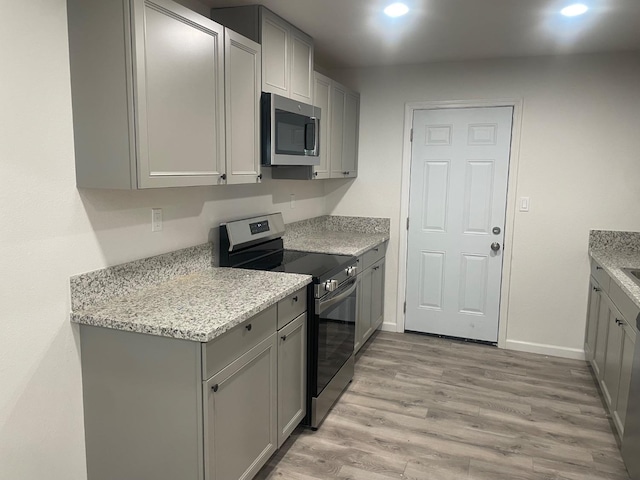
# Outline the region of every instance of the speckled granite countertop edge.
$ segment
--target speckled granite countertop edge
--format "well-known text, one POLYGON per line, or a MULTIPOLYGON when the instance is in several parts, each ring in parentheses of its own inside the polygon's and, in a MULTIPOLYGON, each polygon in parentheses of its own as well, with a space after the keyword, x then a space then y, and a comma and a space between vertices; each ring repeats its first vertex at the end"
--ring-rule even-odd
MULTIPOLYGON (((225 272, 229 275, 252 275, 252 272, 263 277, 286 278, 289 282, 285 288, 279 288, 275 293, 263 292, 267 298, 248 308, 239 307, 226 319, 211 320, 208 324, 206 318, 196 317, 185 321, 172 323, 171 318, 166 322, 149 320, 145 322, 144 310, 138 318, 136 313, 133 320, 127 318, 127 300, 139 302, 130 306, 131 310, 139 309, 140 302, 152 302, 162 294, 158 289, 170 284, 174 284, 190 275, 179 277, 159 286, 154 286, 136 293, 117 298, 92 308, 71 312, 70 317, 72 323, 91 326, 200 342, 208 342, 220 336, 231 329, 270 307, 289 295, 297 291, 312 282, 312 277, 308 275, 290 274, 277 272, 250 271, 239 269, 226 269, 211 267, 210 271, 225 272), (148 290, 152 291, 146 300, 140 300, 148 290), (119 311, 123 312, 120 318, 119 311)), ((251 292, 236 292, 233 293, 243 302, 251 292)), ((211 291, 211 299, 228 292, 222 291, 211 291)), ((184 292, 174 291, 176 297, 186 296, 188 289, 184 292)), ((210 311, 214 311, 216 305, 212 305, 210 311)), ((202 307, 208 307, 205 303, 202 307)))
POLYGON ((640 309, 640 287, 621 269, 626 268, 640 268, 640 257, 636 254, 623 252, 616 250, 603 250, 589 248, 589 256, 599 264, 611 278, 635 304, 640 309))

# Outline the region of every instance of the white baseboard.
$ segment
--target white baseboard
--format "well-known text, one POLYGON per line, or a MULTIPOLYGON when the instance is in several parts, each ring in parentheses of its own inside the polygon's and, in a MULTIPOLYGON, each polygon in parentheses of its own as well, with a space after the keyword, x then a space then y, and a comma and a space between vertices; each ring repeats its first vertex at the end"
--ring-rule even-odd
POLYGON ((505 349, 533 353, 565 358, 580 360, 584 360, 586 359, 584 350, 543 344, 513 340, 506 340, 505 349))
POLYGON ((391 332, 396 333, 397 331, 397 324, 395 323, 387 322, 383 322, 380 328, 381 331, 391 332))

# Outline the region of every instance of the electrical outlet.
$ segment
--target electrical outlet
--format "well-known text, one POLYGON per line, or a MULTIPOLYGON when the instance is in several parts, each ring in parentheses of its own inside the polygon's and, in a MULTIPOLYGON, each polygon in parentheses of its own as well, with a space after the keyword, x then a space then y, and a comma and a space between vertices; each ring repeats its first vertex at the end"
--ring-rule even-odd
POLYGON ((295 194, 290 194, 290 207, 291 209, 295 209, 295 202, 296 204, 295 194))
POLYGON ((152 211, 152 232, 155 232, 162 231, 162 220, 163 222, 162 215, 162 209, 158 208, 153 208, 152 211))

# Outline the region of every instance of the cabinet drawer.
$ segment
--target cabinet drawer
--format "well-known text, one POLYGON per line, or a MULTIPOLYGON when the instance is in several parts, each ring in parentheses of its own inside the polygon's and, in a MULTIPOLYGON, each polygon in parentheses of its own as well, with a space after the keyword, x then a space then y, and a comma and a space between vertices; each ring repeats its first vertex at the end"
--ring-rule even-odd
POLYGON ((279 330, 307 310, 307 289, 305 287, 283 299, 278 302, 277 323, 277 329, 279 330))
POLYGON ((591 259, 591 274, 600 285, 603 290, 608 293, 610 285, 610 277, 606 272, 603 267, 601 267, 598 263, 591 259))
POLYGON ((386 248, 387 244, 386 242, 379 245, 364 253, 362 257, 359 257, 362 259, 361 264, 361 271, 362 271, 370 267, 385 256, 386 248))
POLYGON ((615 283, 611 281, 609 292, 610 297, 613 302, 625 319, 632 327, 636 327, 636 320, 640 311, 640 310, 624 291, 615 283))
POLYGON ((277 321, 277 306, 273 305, 225 333, 219 337, 203 345, 203 378, 207 379, 218 372, 275 332, 277 321))

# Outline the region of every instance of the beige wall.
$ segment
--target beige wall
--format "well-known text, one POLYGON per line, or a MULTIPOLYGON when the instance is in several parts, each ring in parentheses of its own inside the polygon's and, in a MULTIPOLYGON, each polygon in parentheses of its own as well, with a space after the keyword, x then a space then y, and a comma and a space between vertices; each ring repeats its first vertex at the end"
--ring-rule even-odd
POLYGON ((587 237, 590 228, 640 230, 640 53, 631 54, 485 61, 336 71, 334 75, 361 92, 361 120, 358 179, 348 185, 332 182, 327 184, 327 205, 332 214, 388 216, 392 218, 392 237, 387 257, 386 328, 395 329, 396 311, 400 216, 401 165, 405 102, 425 101, 521 98, 524 104, 517 195, 531 197, 531 212, 516 214, 513 245, 510 305, 507 333, 508 347, 576 356, 582 350, 585 320, 588 276, 587 237))
POLYGON ((0 2, 0 58, 0 248, 0 480, 79 480, 86 479, 78 332, 69 322, 69 276, 90 270, 206 242, 211 227, 230 217, 282 210, 288 222, 326 213, 322 182, 266 182, 261 185, 167 189, 152 191, 131 192, 76 190, 75 182, 65 0, 35 0, 27 2, 0 2), (151 233, 151 207, 164 208, 164 231, 151 233), (296 193, 296 209, 289 209, 289 193, 296 193))

